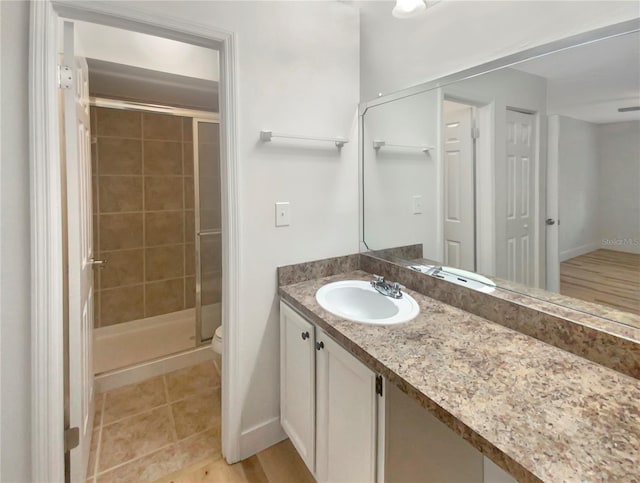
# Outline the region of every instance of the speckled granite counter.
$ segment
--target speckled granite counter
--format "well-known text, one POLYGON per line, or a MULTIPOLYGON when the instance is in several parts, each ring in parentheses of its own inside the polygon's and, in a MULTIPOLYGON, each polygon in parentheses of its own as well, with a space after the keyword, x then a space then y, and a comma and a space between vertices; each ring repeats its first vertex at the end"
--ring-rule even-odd
POLYGON ((380 327, 345 321, 323 310, 315 301, 315 293, 323 285, 332 281, 351 279, 371 279, 371 274, 358 270, 347 273, 280 286, 279 292, 282 298, 325 331, 359 359, 417 401, 457 433, 520 481, 581 481, 640 482, 640 381, 413 291, 407 290, 420 305, 421 313, 415 320, 398 326, 380 327))

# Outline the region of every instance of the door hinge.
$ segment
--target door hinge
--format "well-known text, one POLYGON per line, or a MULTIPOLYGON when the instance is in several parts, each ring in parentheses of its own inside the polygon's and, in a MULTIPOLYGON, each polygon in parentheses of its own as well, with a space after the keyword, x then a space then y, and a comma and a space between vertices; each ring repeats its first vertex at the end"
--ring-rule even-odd
POLYGON ((472 127, 471 131, 471 135, 472 139, 478 139, 480 136, 480 131, 478 127, 472 127))
POLYGON ((375 390, 377 395, 382 396, 383 394, 383 379, 381 375, 376 375, 375 390))
POLYGON ((64 451, 67 452, 75 448, 79 445, 79 437, 80 435, 78 427, 73 427, 65 430, 64 433, 64 451))
POLYGON ((73 84, 73 74, 72 70, 69 66, 65 65, 58 65, 57 67, 58 83, 58 87, 62 89, 71 89, 73 84))

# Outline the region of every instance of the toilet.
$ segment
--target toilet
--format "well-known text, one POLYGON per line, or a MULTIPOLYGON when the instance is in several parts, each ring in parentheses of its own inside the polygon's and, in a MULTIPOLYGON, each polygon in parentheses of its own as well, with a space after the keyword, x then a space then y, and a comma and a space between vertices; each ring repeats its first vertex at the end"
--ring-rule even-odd
POLYGON ((212 342, 212 350, 217 354, 218 354, 222 355, 223 347, 223 326, 221 325, 216 329, 212 342))

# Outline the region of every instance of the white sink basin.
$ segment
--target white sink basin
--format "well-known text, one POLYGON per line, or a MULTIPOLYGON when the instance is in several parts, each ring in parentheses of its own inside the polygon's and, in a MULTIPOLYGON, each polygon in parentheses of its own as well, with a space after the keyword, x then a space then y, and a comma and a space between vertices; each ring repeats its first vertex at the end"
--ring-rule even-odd
POLYGON ((389 325, 409 322, 419 314, 419 307, 417 303, 411 296, 404 292, 401 299, 395 299, 381 294, 374 289, 368 281, 353 280, 355 281, 341 281, 328 284, 320 288, 316 294, 316 299, 322 308, 339 317, 360 323, 380 325, 389 325))

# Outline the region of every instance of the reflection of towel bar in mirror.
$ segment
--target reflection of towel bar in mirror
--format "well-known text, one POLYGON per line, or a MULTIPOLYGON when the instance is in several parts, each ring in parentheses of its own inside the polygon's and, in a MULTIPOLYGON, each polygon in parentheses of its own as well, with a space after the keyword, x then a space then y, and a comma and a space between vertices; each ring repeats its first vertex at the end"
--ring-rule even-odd
POLYGON ((343 138, 331 138, 311 136, 296 135, 292 134, 276 133, 269 130, 260 130, 260 140, 264 142, 270 142, 274 137, 282 138, 304 140, 316 141, 329 142, 334 142, 337 148, 342 148, 350 140, 343 138))
POLYGON ((421 151, 424 153, 428 153, 429 151, 434 149, 434 147, 426 146, 401 145, 399 144, 390 144, 383 140, 373 140, 373 148, 377 151, 383 147, 397 148, 410 149, 416 149, 421 151))

